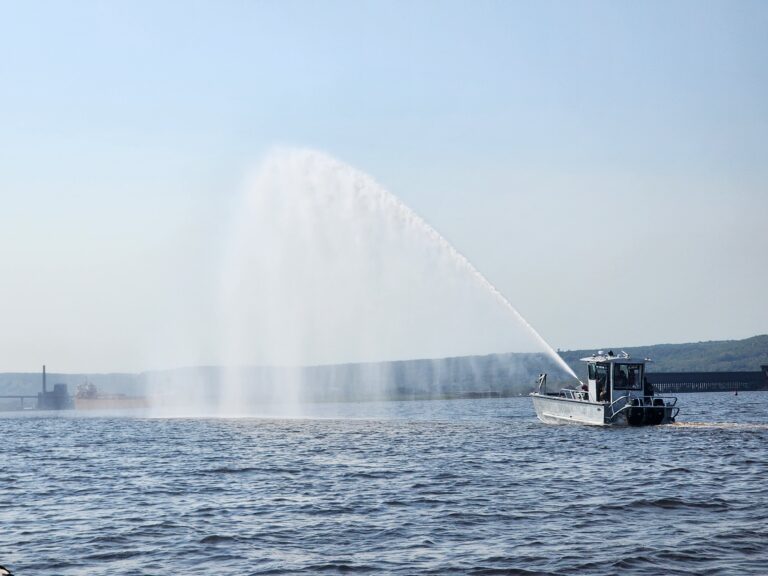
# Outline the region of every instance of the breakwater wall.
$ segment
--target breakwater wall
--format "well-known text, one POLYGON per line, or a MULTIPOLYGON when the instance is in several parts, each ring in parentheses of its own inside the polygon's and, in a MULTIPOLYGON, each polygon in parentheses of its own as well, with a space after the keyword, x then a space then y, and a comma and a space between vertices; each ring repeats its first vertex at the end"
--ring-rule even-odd
POLYGON ((649 381, 659 393, 712 392, 735 391, 768 390, 768 365, 763 365, 759 371, 711 372, 649 372, 645 375, 649 381))

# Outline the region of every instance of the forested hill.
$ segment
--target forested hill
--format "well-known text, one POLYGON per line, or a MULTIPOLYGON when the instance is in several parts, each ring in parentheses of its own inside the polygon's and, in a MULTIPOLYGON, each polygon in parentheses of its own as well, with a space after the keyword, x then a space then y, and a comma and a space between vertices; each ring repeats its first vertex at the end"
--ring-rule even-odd
MULTIPOLYGON (((602 347, 603 351, 613 350, 616 354, 623 350, 635 358, 651 358, 653 363, 649 364, 648 371, 659 372, 693 371, 697 372, 720 371, 759 371, 761 365, 768 365, 768 335, 759 335, 747 339, 675 344, 661 344, 637 347, 602 347)), ((578 359, 595 353, 595 349, 584 350, 560 351, 560 355, 580 374, 585 369, 578 359)))

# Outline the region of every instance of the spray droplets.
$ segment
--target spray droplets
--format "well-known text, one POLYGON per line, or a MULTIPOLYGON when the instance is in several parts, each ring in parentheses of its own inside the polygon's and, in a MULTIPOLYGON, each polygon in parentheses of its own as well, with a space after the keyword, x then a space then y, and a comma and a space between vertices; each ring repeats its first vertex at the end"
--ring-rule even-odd
MULTIPOLYGON (((222 321, 221 362, 228 366, 258 365, 291 366, 400 359, 486 353, 496 351, 545 351, 568 374, 571 370, 495 286, 429 224, 369 176, 322 153, 307 150, 285 149, 271 152, 250 181, 234 223, 222 275, 220 307, 222 321)), ((300 386, 289 381, 281 382, 266 396, 294 401, 300 386)), ((239 404, 246 382, 230 382, 225 388, 228 403, 239 404)))

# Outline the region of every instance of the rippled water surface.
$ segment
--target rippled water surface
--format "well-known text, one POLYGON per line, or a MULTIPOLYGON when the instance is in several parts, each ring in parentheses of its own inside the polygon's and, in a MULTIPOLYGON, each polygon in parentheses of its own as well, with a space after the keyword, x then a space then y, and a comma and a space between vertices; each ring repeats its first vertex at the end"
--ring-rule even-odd
POLYGON ((36 414, 0 416, 0 562, 21 575, 379 573, 414 574, 768 574, 768 393, 757 393, 681 395, 681 424, 644 429, 599 429, 577 426, 547 426, 537 421, 528 398, 334 405, 317 405, 305 419, 162 419, 36 414))

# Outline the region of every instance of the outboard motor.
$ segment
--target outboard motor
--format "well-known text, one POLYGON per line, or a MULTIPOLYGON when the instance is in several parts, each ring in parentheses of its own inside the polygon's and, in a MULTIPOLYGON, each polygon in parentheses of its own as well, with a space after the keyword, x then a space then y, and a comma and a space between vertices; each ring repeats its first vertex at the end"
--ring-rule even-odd
POLYGON ((665 412, 664 400, 660 398, 655 398, 653 401, 653 408, 647 408, 645 416, 646 424, 651 425, 658 425, 663 421, 665 412))
POLYGON ((628 409, 626 414, 627 422, 630 426, 642 426, 645 422, 645 408, 641 404, 641 400, 637 398, 633 398, 630 403, 632 407, 628 409))

